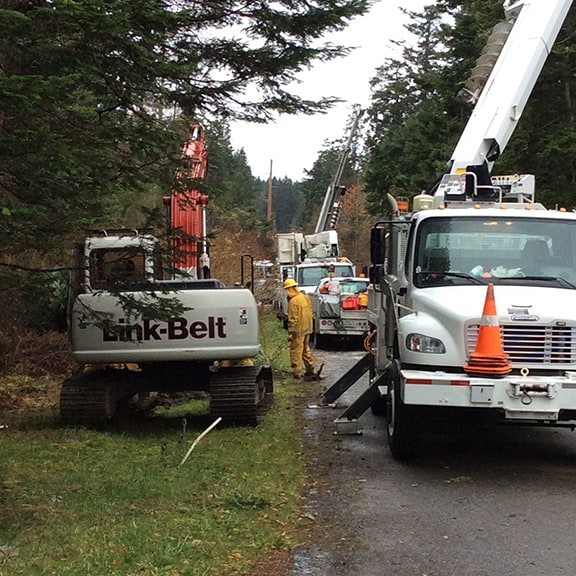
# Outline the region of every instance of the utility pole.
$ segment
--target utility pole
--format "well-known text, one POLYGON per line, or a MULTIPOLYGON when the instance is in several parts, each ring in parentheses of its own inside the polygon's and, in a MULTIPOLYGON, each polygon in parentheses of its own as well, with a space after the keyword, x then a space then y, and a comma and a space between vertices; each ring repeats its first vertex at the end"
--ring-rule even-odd
POLYGON ((273 212, 272 211, 272 170, 273 162, 271 158, 270 163, 270 171, 268 183, 268 187, 267 210, 267 217, 268 221, 271 221, 273 212))

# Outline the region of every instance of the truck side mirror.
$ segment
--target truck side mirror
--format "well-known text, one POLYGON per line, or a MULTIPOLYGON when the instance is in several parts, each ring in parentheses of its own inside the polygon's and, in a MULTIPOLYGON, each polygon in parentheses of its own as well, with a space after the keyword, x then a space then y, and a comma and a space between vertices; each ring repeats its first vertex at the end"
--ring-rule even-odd
POLYGON ((375 226, 371 229, 370 244, 370 249, 371 263, 376 265, 384 263, 386 250, 386 234, 387 230, 384 228, 375 226))
POLYGON ((382 279, 383 275, 383 268, 379 265, 370 266, 369 273, 369 280, 372 285, 379 285, 382 279))

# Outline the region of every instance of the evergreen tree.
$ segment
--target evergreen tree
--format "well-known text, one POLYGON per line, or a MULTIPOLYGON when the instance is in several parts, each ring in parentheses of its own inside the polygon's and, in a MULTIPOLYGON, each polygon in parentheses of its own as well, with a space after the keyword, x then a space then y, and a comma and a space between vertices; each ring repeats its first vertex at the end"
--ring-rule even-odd
POLYGON ((230 210, 237 207, 246 210, 253 210, 259 208, 259 190, 257 181, 253 176, 245 154, 243 150, 235 151, 232 146, 230 138, 230 128, 226 121, 206 122, 206 133, 208 156, 208 168, 206 182, 206 190, 220 210, 230 210))
POLYGON ((350 18, 367 11, 367 0, 283 0, 273 3, 220 0, 176 4, 153 0, 125 0, 118 2, 51 0, 8 0, 0 11, 0 248, 47 247, 60 235, 77 227, 111 222, 118 214, 118 199, 131 190, 142 191, 171 182, 189 126, 169 120, 175 113, 195 120, 210 117, 264 120, 279 112, 293 113, 325 110, 333 100, 308 101, 288 92, 285 88, 298 72, 317 59, 326 60, 346 54, 346 48, 318 43, 324 33, 344 28, 350 18))
POLYGON ((272 183, 272 204, 274 224, 277 232, 287 232, 298 228, 297 223, 302 211, 304 203, 301 186, 285 176, 281 179, 273 178, 272 183))
POLYGON ((301 187, 304 197, 304 209, 301 214, 299 222, 300 227, 308 233, 312 233, 315 228, 325 196, 332 181, 337 167, 341 146, 340 142, 330 142, 326 141, 324 145, 324 149, 320 151, 318 156, 311 169, 305 171, 306 177, 303 181, 301 187))
POLYGON ((418 40, 414 46, 405 41, 396 43, 401 51, 401 57, 388 59, 378 71, 371 83, 373 94, 369 115, 371 128, 367 143, 368 155, 366 174, 367 202, 372 213, 379 213, 386 209, 386 192, 399 196, 412 196, 431 186, 434 178, 444 171, 454 134, 460 126, 461 118, 454 111, 454 99, 458 90, 452 65, 456 59, 449 52, 449 23, 453 18, 453 9, 442 2, 425 7, 422 14, 406 11, 412 19, 406 28, 418 40))

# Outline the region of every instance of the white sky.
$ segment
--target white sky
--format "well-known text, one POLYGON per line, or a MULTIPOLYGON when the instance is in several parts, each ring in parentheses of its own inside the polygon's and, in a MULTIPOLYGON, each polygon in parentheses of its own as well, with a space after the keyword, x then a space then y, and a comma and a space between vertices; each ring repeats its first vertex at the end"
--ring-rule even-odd
POLYGON ((301 83, 293 90, 303 98, 314 99, 324 96, 334 96, 345 100, 325 114, 290 116, 282 116, 276 122, 264 125, 245 123, 234 123, 231 127, 232 147, 237 150, 244 149, 254 176, 265 180, 269 177, 271 160, 273 176, 279 178, 288 177, 295 181, 300 181, 305 177, 304 170, 311 170, 326 140, 331 141, 347 137, 346 124, 354 103, 366 107, 369 103, 370 93, 369 82, 376 70, 388 56, 397 56, 396 47, 389 41, 401 39, 405 34, 403 24, 406 20, 398 6, 414 11, 419 11, 433 0, 378 0, 368 14, 353 20, 343 32, 325 37, 333 43, 356 47, 349 56, 318 64, 311 70, 300 75, 301 83))

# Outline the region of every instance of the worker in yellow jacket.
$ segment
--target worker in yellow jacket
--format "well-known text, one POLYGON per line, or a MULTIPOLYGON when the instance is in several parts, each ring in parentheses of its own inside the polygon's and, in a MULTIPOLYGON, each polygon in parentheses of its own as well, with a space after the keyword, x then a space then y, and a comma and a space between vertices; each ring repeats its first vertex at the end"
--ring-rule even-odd
POLYGON ((311 351, 309 341, 313 328, 312 307, 308 296, 299 290, 297 282, 291 278, 287 278, 283 284, 286 291, 288 300, 288 339, 290 343, 290 358, 293 377, 302 378, 302 364, 305 368, 304 379, 319 379, 322 366, 316 371, 314 358, 311 351))

